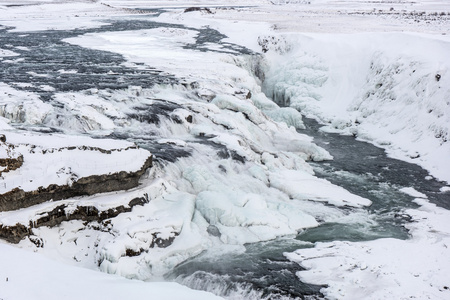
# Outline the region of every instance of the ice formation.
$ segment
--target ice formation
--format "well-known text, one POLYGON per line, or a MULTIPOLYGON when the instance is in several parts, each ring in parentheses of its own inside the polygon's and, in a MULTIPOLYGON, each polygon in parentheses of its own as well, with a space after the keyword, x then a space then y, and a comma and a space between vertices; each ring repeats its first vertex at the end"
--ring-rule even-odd
POLYGON ((386 148, 391 156, 416 163, 430 171, 433 176, 448 181, 448 160, 442 159, 450 154, 449 138, 450 126, 450 106, 448 102, 450 95, 448 71, 449 67, 446 55, 450 50, 448 40, 440 37, 415 34, 387 33, 354 35, 304 34, 280 38, 290 44, 290 52, 280 55, 274 50, 266 53, 267 65, 271 66, 267 72, 263 86, 265 93, 273 97, 277 103, 295 108, 308 116, 313 117, 328 125, 323 129, 353 135, 386 148))

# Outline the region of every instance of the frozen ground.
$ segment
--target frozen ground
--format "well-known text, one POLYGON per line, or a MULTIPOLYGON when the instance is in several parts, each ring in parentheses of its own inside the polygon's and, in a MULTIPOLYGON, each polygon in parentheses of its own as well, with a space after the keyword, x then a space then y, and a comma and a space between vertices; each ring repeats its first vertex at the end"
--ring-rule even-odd
MULTIPOLYGON (((16 127, 34 130, 38 127, 52 128, 66 134, 123 137, 154 150, 158 144, 183 155, 171 160, 161 159, 135 190, 66 200, 66 213, 78 205, 93 206, 102 211, 128 202, 135 197, 147 196, 151 202, 104 222, 86 224, 81 221, 64 222, 57 228, 34 228, 32 237, 23 241, 19 245, 65 263, 146 280, 160 277, 177 265, 209 248, 243 252, 243 244, 292 235, 325 222, 361 223, 373 221, 364 208, 371 202, 315 176, 307 161, 330 159, 331 155, 295 130, 304 128, 301 116, 295 109, 328 125, 324 130, 350 134, 385 147, 391 155, 422 165, 435 177, 449 182, 449 96, 448 61, 449 5, 443 1, 377 1, 312 1, 273 6, 269 1, 225 2, 181 2, 114 1, 15 6, 0 1, 0 25, 14 27, 17 34, 32 30, 64 30, 97 26, 122 18, 129 20, 144 19, 157 12, 144 10, 153 7, 183 7, 165 12, 155 20, 172 24, 138 30, 93 32, 64 40, 74 45, 122 54, 133 66, 151 66, 173 75, 180 83, 147 88, 131 87, 127 90, 96 90, 69 92, 54 90, 50 101, 42 102, 37 95, 23 97, 26 81, 12 87, 2 83, 1 130, 16 132, 16 127), (207 25, 227 35, 223 42, 199 42, 199 37, 215 32, 201 30, 207 25), (213 15, 206 11, 184 13, 184 7, 199 6, 243 5, 252 7, 212 8, 213 15), (250 52, 235 44, 265 55, 255 57, 233 55, 250 52), (274 98, 284 109, 273 103, 266 95, 274 98), (156 119, 146 117, 157 113, 156 119)), ((448 238, 448 211, 420 199, 418 209, 405 211, 415 221, 407 226, 412 237, 408 240, 382 239, 369 242, 340 242, 316 243, 314 247, 285 255, 309 269, 297 274, 303 281, 328 285, 322 292, 330 299, 360 299, 362 295, 376 299, 409 297, 446 299, 449 293, 448 238)), ((27 223, 55 207, 55 202, 0 215, 2 224, 27 223)), ((16 270, 31 273, 36 264, 27 264, 29 253, 2 246, 16 258, 16 270)), ((2 44, 0 48, 0 63, 20 62, 20 52, 25 50, 2 44)), ((89 272, 36 257, 64 273, 89 272)), ((5 286, 9 288, 3 298, 19 295, 18 282, 8 279, 5 286)), ((133 282, 139 288, 159 293, 173 288, 133 282)), ((111 279, 90 271, 102 287, 111 279)), ((129 285, 129 281, 118 279, 118 290, 129 285)), ((403 189, 414 197, 424 197, 412 189, 403 189)))
POLYGON ((191 290, 175 283, 156 282, 152 283, 126 279, 122 277, 97 272, 83 268, 74 267, 59 263, 35 253, 23 250, 1 243, 0 248, 2 254, 0 260, 1 267, 0 272, 0 291, 2 299, 86 299, 122 299, 126 298, 139 299, 147 299, 151 298, 160 299, 221 299, 221 298, 205 292, 191 290))

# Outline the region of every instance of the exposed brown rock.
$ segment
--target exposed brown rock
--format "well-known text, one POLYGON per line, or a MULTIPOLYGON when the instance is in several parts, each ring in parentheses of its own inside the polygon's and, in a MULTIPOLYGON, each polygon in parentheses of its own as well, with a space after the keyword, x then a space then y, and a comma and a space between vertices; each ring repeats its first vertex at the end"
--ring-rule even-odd
POLYGON ((80 178, 71 185, 63 185, 61 186, 53 184, 46 187, 41 187, 34 191, 25 192, 22 189, 16 188, 4 194, 0 195, 0 211, 7 211, 20 209, 52 200, 55 201, 78 196, 90 195, 121 190, 127 190, 138 186, 139 179, 144 174, 146 170, 152 166, 152 156, 150 156, 139 171, 133 172, 127 172, 123 171, 111 174, 96 175, 80 178))
POLYGON ((143 248, 139 249, 139 251, 136 251, 132 249, 127 248, 125 252, 125 256, 131 257, 138 256, 145 251, 144 250, 143 248))
POLYGON ((0 225, 0 238, 5 240, 11 243, 19 243, 24 237, 29 235, 31 233, 31 229, 28 227, 22 224, 17 223, 16 225, 12 226, 6 226, 0 225))
POLYGON ((56 207, 52 210, 41 214, 42 215, 32 222, 31 220, 27 227, 23 224, 18 223, 12 226, 6 226, 0 225, 0 238, 12 243, 18 243, 27 236, 32 235, 32 229, 44 226, 53 227, 58 225, 65 221, 78 220, 89 222, 94 221, 101 222, 115 217, 121 213, 130 212, 134 206, 143 205, 149 202, 147 195, 143 197, 135 198, 128 203, 128 206, 121 205, 104 211, 99 211, 95 206, 77 206, 77 208, 70 213, 66 213, 67 204, 63 204, 56 207))
POLYGON ((213 13, 209 8, 205 7, 189 7, 184 10, 184 13, 192 12, 196 11, 205 12, 209 14, 212 14, 213 13))
POLYGON ((3 167, 7 167, 2 171, 0 171, 0 177, 1 175, 1 174, 6 172, 15 170, 21 167, 23 163, 23 156, 21 155, 16 158, 0 158, 0 166, 3 167))

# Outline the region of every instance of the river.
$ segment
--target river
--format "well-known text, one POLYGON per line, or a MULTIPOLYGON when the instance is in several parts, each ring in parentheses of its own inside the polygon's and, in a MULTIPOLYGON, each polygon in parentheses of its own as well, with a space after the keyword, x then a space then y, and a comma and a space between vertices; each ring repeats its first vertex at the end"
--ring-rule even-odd
MULTIPOLYGON (((371 200, 373 204, 367 208, 368 215, 353 223, 337 223, 323 222, 318 227, 305 230, 295 237, 278 239, 274 241, 246 245, 246 252, 216 257, 210 253, 206 253, 176 267, 168 277, 192 288, 206 290, 234 299, 321 299, 320 287, 299 282, 295 273, 301 269, 298 265, 287 260, 282 254, 306 247, 312 247, 313 243, 339 240, 346 241, 366 241, 381 238, 407 239, 409 235, 403 224, 410 221, 409 216, 403 213, 404 209, 417 207, 411 196, 399 191, 400 188, 411 187, 427 195, 430 201, 448 209, 448 197, 438 190, 446 184, 427 177, 429 172, 416 165, 388 157, 384 150, 369 143, 358 141, 353 137, 320 131, 321 125, 312 119, 304 118, 306 129, 301 132, 313 137, 316 143, 330 152, 335 158, 331 161, 311 163, 317 175, 356 194, 371 200)), ((351 215, 353 208, 345 208, 351 215)))
MULTIPOLYGON (((330 152, 335 159, 331 161, 311 163, 317 176, 325 179, 373 202, 371 206, 364 209, 365 213, 361 220, 353 208, 345 207, 341 208, 348 215, 355 214, 355 221, 350 223, 319 221, 320 226, 303 231, 294 237, 284 237, 272 241, 245 245, 245 251, 231 252, 218 256, 209 250, 179 265, 166 275, 166 279, 176 281, 195 289, 206 290, 233 299, 321 299, 320 287, 300 282, 295 273, 301 269, 297 264, 287 260, 282 253, 306 247, 313 247, 315 242, 340 240, 355 241, 364 241, 388 237, 407 240, 408 232, 403 225, 410 220, 403 212, 406 208, 416 207, 412 197, 398 190, 409 186, 427 195, 430 201, 448 209, 450 204, 439 190, 445 184, 428 177, 428 173, 418 166, 387 157, 384 150, 350 136, 322 132, 318 123, 311 119, 304 119, 307 128, 300 132, 313 137, 316 143, 330 152)), ((0 81, 22 90, 39 94, 42 100, 50 101, 53 95, 58 92, 92 89, 126 89, 131 82, 146 89, 157 83, 175 83, 179 80, 172 75, 139 64, 125 65, 123 57, 114 53, 87 49, 63 42, 63 39, 88 33, 156 28, 161 26, 175 28, 187 28, 182 26, 128 18, 124 19, 106 20, 110 25, 92 29, 66 31, 10 32, 5 29, 0 30, 0 48, 11 49, 20 54, 21 60, 3 61, 0 71, 0 81), (37 70, 43 76, 29 75, 37 70), (41 89, 48 85, 53 89, 41 89)), ((150 150, 161 161, 171 162, 182 156, 189 156, 189 152, 164 144, 153 143, 151 139, 144 140, 141 136, 128 135, 122 131, 118 133, 112 133, 109 137, 129 139, 150 150)), ((188 45, 187 49, 210 51, 204 44, 218 44, 233 51, 248 55, 252 52, 237 45, 222 42, 224 35, 210 28, 198 29, 188 28, 199 32, 195 44, 188 45)), ((159 116, 166 115, 178 106, 163 101, 144 112, 148 122, 158 122, 159 116)), ((43 126, 41 131, 60 131, 60 129, 43 126)), ((15 127, 27 129, 27 125, 18 123, 15 127)), ((143 117, 135 113, 130 118, 143 117)), ((39 130, 39 127, 33 126, 30 130, 39 130)))

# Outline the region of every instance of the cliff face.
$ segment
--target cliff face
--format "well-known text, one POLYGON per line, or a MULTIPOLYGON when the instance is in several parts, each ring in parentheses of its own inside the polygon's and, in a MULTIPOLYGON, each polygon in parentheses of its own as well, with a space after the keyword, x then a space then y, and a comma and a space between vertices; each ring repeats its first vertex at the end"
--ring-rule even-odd
MULTIPOLYGON (((0 135, 0 215, 4 215, 7 220, 8 211, 15 214, 25 208, 51 201, 58 201, 71 198, 131 189, 138 186, 140 178, 152 165, 152 156, 148 151, 141 149, 134 144, 122 141, 108 140, 96 140, 89 138, 58 135, 47 135, 24 132, 7 132, 0 135)), ((75 200, 70 205, 62 201, 51 208, 42 210, 37 206, 32 221, 15 221, 8 223, 0 222, 0 238, 13 243, 17 243, 27 236, 32 235, 33 228, 44 226, 54 227, 65 221, 80 220, 87 222, 101 222, 109 218, 115 217, 121 213, 131 211, 132 207, 149 203, 148 194, 143 194, 120 204, 115 204, 105 209, 100 209, 94 205, 80 204, 75 200)))
POLYGON ((76 209, 69 209, 68 204, 62 204, 49 211, 42 212, 35 220, 31 221, 27 224, 16 223, 15 225, 6 225, 0 224, 0 238, 12 243, 19 243, 24 238, 33 234, 32 229, 44 226, 53 227, 58 225, 65 221, 80 220, 87 222, 95 221, 100 223, 110 218, 113 218, 124 212, 130 212, 135 205, 143 205, 149 202, 148 196, 135 198, 128 203, 128 205, 121 205, 104 210, 101 211, 94 206, 89 206, 81 205, 76 207, 76 209))
POLYGON ((55 201, 75 197, 122 190, 127 190, 136 187, 140 178, 148 168, 152 167, 152 156, 149 156, 140 169, 134 172, 127 172, 123 171, 111 174, 95 175, 80 178, 71 184, 60 185, 52 184, 46 187, 41 187, 32 191, 25 191, 19 188, 15 188, 10 191, 0 195, 0 211, 16 210, 45 202, 51 200, 55 201))

